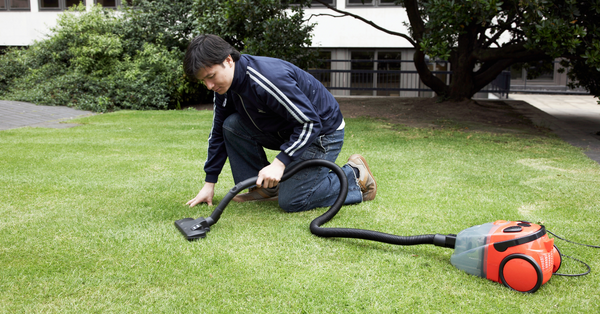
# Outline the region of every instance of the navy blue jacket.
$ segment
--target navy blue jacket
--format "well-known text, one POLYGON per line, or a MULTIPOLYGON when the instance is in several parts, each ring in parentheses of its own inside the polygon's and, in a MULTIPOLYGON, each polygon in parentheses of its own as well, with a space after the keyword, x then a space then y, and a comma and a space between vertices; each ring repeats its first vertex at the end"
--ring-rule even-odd
POLYGON ((290 63, 279 59, 247 55, 243 55, 235 64, 234 76, 231 86, 225 95, 215 94, 213 124, 209 140, 208 155, 205 164, 206 182, 216 182, 227 157, 222 130, 223 121, 230 115, 236 112, 251 125, 255 125, 261 131, 269 133, 289 134, 289 140, 282 145, 277 158, 286 165, 301 155, 314 141, 319 136, 333 133, 342 124, 343 118, 337 102, 330 92, 313 76, 290 63))

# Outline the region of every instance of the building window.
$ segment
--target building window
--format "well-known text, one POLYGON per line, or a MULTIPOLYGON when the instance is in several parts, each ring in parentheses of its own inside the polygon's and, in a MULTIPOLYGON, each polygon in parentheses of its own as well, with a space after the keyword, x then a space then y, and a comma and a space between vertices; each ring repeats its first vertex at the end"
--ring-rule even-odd
POLYGON ((116 8, 126 4, 126 5, 131 6, 133 1, 134 0, 95 0, 96 5, 97 4, 101 4, 104 8, 116 8))
POLYGON ((38 0, 39 2, 39 6, 40 10, 65 10, 73 6, 75 6, 81 3, 85 6, 85 0, 38 0))
POLYGON ((374 0, 347 0, 347 4, 350 5, 371 6, 373 6, 374 2, 374 0))
POLYGON ((402 4, 395 4, 396 0, 346 0, 347 2, 347 6, 371 7, 375 7, 392 6, 396 5, 400 6, 402 4))
POLYGON ((372 96, 374 86, 373 82, 375 65, 374 61, 375 51, 351 51, 351 77, 350 79, 351 95, 365 95, 372 96))
MULTIPOLYGON (((324 5, 321 3, 317 1, 313 0, 312 2, 311 0, 311 7, 319 7, 319 6, 323 7, 324 5)), ((335 0, 321 0, 324 2, 333 7, 335 7, 335 0)), ((291 1, 290 4, 293 5, 298 5, 299 3, 299 1, 291 1)))
MULTIPOLYGON (((407 51, 395 50, 377 49, 379 50, 362 50, 350 51, 349 82, 350 95, 373 96, 400 96, 401 91, 409 91, 414 92, 427 87, 419 87, 419 78, 414 68, 412 60, 403 60, 403 56, 407 51)), ((430 67, 437 77, 447 82, 447 62, 434 62, 430 67)))
POLYGON ((312 67, 308 69, 309 74, 310 73, 326 87, 328 88, 332 86, 331 83, 331 65, 332 51, 320 50, 317 63, 312 67))
POLYGON ((554 82, 554 77, 555 61, 536 61, 538 62, 520 63, 512 65, 510 69, 511 73, 511 79, 514 80, 526 81, 541 82, 554 82))
POLYGON ((29 0, 0 0, 0 10, 6 10, 10 11, 13 10, 17 11, 18 10, 24 10, 29 11, 30 9, 30 5, 29 0))
POLYGON ((381 51, 377 53, 377 72, 375 75, 377 79, 377 87, 384 90, 377 90, 377 96, 399 96, 397 89, 399 89, 401 85, 401 75, 400 71, 402 70, 402 53, 399 51, 381 51))

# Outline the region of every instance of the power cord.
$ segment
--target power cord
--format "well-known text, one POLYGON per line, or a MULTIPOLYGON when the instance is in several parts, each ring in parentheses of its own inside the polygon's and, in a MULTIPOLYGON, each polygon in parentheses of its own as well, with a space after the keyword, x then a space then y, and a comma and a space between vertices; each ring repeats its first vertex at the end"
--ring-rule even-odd
MULTIPOLYGON (((559 250, 559 253, 561 257, 565 257, 571 259, 580 263, 587 267, 588 270, 586 272, 577 274, 570 274, 554 273, 553 275, 572 277, 583 276, 589 274, 591 271, 591 267, 586 263, 576 258, 562 254, 559 250)), ((594 248, 600 248, 600 246, 578 243, 564 238, 559 236, 548 230, 546 231, 554 236, 554 237, 564 241, 578 245, 583 246, 594 248)))

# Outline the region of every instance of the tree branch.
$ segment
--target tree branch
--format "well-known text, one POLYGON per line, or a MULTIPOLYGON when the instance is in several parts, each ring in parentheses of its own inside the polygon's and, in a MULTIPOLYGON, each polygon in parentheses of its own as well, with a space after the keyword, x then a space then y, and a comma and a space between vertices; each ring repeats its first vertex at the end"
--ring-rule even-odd
POLYGON ((476 73, 474 73, 474 90, 478 91, 482 89, 496 78, 500 73, 506 69, 512 64, 515 63, 510 59, 504 59, 485 64, 482 66, 486 69, 483 71, 479 71, 476 73))
POLYGON ((510 57, 499 58, 495 60, 484 63, 478 71, 474 73, 475 90, 480 90, 492 81, 503 71, 513 64, 521 62, 527 62, 539 60, 547 56, 543 51, 524 51, 511 55, 509 55, 510 57))
POLYGON ((417 46, 416 42, 409 36, 405 34, 392 31, 382 27, 362 17, 346 11, 340 10, 331 6, 327 3, 321 0, 315 0, 320 3, 326 7, 338 13, 343 14, 343 16, 349 16, 359 20, 375 28, 388 34, 401 37, 407 40, 410 44, 416 48, 417 46))
MULTIPOLYGON (((422 17, 419 11, 417 0, 404 0, 404 6, 406 10, 412 29, 414 38, 416 42, 420 42, 423 37, 425 30, 425 25, 422 17)), ((414 48, 421 49, 416 44, 414 48)))
POLYGON ((528 58, 532 55, 539 55, 544 53, 541 51, 536 51, 528 50, 524 47, 526 43, 520 42, 515 43, 498 48, 480 49, 473 51, 473 56, 477 59, 483 62, 498 61, 496 60, 507 59, 507 56, 510 56, 510 59, 517 59, 528 58))
POLYGON ((325 16, 329 16, 335 18, 345 17, 345 15, 336 15, 324 13, 319 13, 321 14, 311 14, 311 15, 307 20, 309 22, 312 17, 325 16))
POLYGON ((513 23, 517 23, 517 19, 507 18, 508 19, 504 22, 498 23, 496 27, 494 28, 497 30, 495 34, 486 42, 485 48, 489 48, 490 47, 492 43, 497 43, 495 44, 499 47, 498 41, 504 32, 511 32, 521 34, 523 33, 520 30, 516 29, 511 26, 513 23))

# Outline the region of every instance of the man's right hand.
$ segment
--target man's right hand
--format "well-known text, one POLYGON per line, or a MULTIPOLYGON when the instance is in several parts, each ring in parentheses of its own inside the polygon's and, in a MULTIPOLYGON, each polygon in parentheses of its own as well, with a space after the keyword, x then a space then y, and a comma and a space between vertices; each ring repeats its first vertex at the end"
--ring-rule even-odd
POLYGON ((206 183, 204 185, 195 198, 187 202, 186 205, 188 205, 191 207, 201 203, 206 203, 210 206, 214 205, 213 204, 212 202, 214 195, 214 191, 215 183, 204 182, 206 183))

